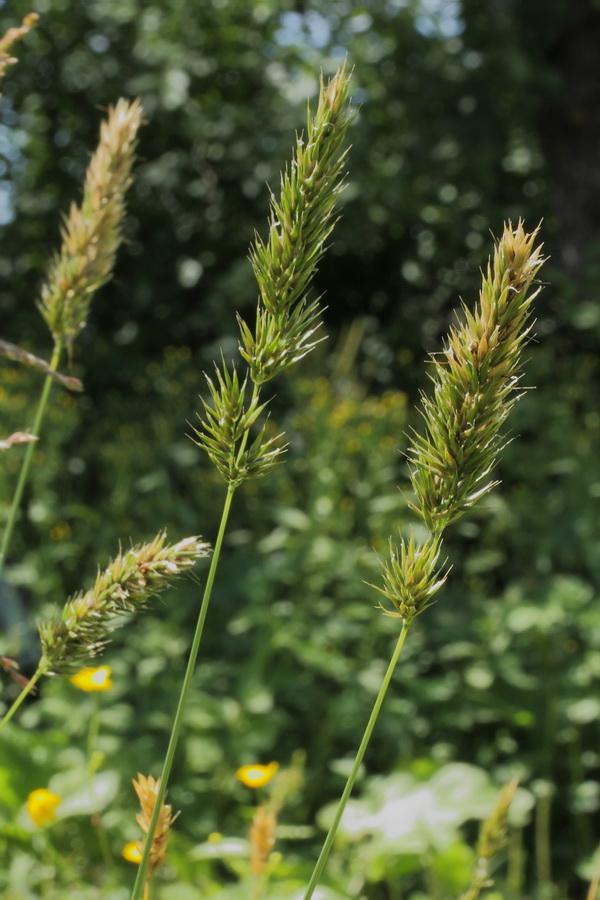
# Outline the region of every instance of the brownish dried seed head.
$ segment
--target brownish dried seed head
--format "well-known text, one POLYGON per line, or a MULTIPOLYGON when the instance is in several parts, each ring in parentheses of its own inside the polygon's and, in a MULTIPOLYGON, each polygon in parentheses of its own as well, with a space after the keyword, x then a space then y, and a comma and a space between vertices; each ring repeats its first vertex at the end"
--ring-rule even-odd
POLYGON ((109 109, 107 118, 101 125, 99 144, 89 164, 85 180, 83 200, 80 207, 73 204, 61 230, 62 248, 52 262, 43 288, 39 307, 55 339, 70 348, 74 339, 85 325, 93 293, 110 279, 117 251, 122 239, 122 228, 125 215, 125 193, 131 182, 131 169, 133 164, 137 133, 144 113, 138 99, 132 103, 121 98, 114 108, 109 109))
POLYGON ((251 865, 253 874, 257 879, 262 874, 267 863, 271 851, 275 843, 275 831, 277 820, 275 811, 264 806, 259 806, 255 813, 249 835, 251 846, 251 865))
MULTIPOLYGON (((151 846, 148 873, 149 878, 163 865, 167 858, 166 849, 170 834, 170 829, 178 814, 173 815, 171 805, 163 803, 159 815, 151 846)), ((144 835, 148 834, 152 816, 160 784, 160 779, 155 779, 151 776, 146 777, 138 773, 137 782, 134 778, 132 782, 141 806, 141 813, 136 815, 136 819, 144 835)), ((143 853, 143 846, 141 841, 139 850, 143 853)))
POLYGON ((25 16, 22 22, 21 26, 10 28, 0 39, 0 79, 4 76, 5 70, 8 66, 17 62, 16 58, 10 56, 9 51, 13 44, 20 40, 36 25, 39 18, 38 14, 32 12, 25 16))

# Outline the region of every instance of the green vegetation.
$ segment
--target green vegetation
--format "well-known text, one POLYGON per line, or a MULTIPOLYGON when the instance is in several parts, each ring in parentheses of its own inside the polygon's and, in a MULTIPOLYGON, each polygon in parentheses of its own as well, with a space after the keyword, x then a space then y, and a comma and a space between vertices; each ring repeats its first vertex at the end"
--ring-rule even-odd
MULTIPOLYGON (((163 526, 171 539, 199 532, 214 544, 224 490, 219 474, 190 440, 199 403, 221 345, 226 363, 237 354, 236 314, 253 323, 257 291, 246 250, 269 212, 265 181, 275 190, 293 131, 301 126, 305 99, 348 52, 357 117, 350 128, 351 164, 339 221, 310 296, 324 296, 326 341, 278 379, 264 438, 286 433, 286 463, 237 490, 167 796, 175 813, 167 860, 154 879, 159 900, 250 897, 252 876, 265 898, 302 897, 398 635, 398 623, 374 610, 379 571, 390 533, 427 539, 411 504, 431 495, 425 483, 413 491, 407 458, 412 428, 423 434, 418 391, 430 392, 426 354, 440 350, 461 296, 472 311, 490 244, 504 221, 544 222, 544 289, 525 356, 524 395, 499 434, 512 436, 491 476, 502 484, 446 530, 440 559, 453 563, 440 601, 413 622, 322 882, 323 898, 471 897, 485 884, 490 846, 495 889, 511 897, 581 896, 593 880, 600 792, 598 741, 599 438, 597 200, 593 78, 577 66, 597 40, 599 12, 592 5, 470 4, 315 3, 301 10, 272 3, 183 5, 177 2, 61 4, 33 3, 43 18, 15 49, 19 61, 2 82, 3 238, 0 254, 1 441, 31 425, 43 378, 15 359, 14 345, 48 361, 53 351, 35 302, 60 239, 57 222, 79 194, 103 112, 121 96, 142 98, 145 121, 113 280, 100 290, 60 375, 80 378, 83 393, 54 385, 17 518, 2 585, 0 653, 32 676, 41 654, 36 625, 93 580, 119 545, 150 543, 163 526), (258 804, 234 775, 242 764, 275 761, 281 766, 258 804), (500 787, 519 777, 507 838, 501 804, 477 836, 476 821, 491 815, 500 787), (251 865, 252 840, 267 848, 272 814, 278 819, 276 844, 259 875, 251 865)), ((199 585, 184 578, 166 596, 115 633, 100 662, 112 667, 110 691, 83 692, 67 679, 44 679, 0 737, 0 891, 12 900, 81 895, 128 900, 136 870, 119 856, 124 845, 139 838, 133 776, 160 773, 197 614, 199 585), (37 787, 63 798, 50 829, 33 826, 53 809, 52 795, 26 800, 37 787)), ((1 453, 0 484, 4 525, 26 448, 15 443, 1 453)), ((19 1, 0 10, 0 33, 17 24, 31 7, 19 1)), ((7 670, 3 701, 12 702, 20 689, 7 670)), ((208 563, 198 562, 194 577, 206 582, 208 563)))

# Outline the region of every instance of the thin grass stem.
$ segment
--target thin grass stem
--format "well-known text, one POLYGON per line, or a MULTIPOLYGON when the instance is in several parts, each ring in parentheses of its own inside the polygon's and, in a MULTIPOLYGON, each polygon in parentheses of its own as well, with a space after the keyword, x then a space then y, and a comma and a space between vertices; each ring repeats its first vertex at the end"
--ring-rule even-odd
MULTIPOLYGON (((4 532, 0 549, 0 579, 2 575, 16 520, 25 485, 28 477, 34 450, 35 442, 30 442, 27 446, 17 485, 14 493, 7 523, 4 532)), ((45 379, 32 428, 32 434, 39 438, 40 429, 53 379, 52 375, 48 374, 45 379)), ((56 341, 54 347, 53 354, 49 365, 51 370, 57 370, 62 350, 62 342, 56 341)))
POLYGON ((40 677, 45 674, 45 668, 40 665, 34 675, 29 680, 27 684, 22 690, 4 716, 0 721, 0 731, 10 721, 28 695, 30 694, 40 677))
POLYGON ((401 631, 366 727, 351 771, 338 805, 333 822, 327 835, 304 896, 304 900, 310 900, 317 886, 335 839, 340 822, 348 800, 353 789, 360 766, 371 737, 398 660, 408 632, 409 624, 406 620, 403 620, 401 631))
POLYGON ((597 851, 596 861, 589 887, 586 900, 596 900, 598 893, 598 889, 600 882, 600 846, 597 851))
POLYGON ((185 674, 161 775, 155 803, 145 842, 142 856, 130 900, 141 900, 147 880, 147 874, 154 835, 167 788, 169 778, 181 730, 187 699, 191 688, 192 680, 220 555, 224 535, 235 489, 235 485, 229 485, 225 500, 217 538, 215 543, 207 580, 185 674))
POLYGON ((105 866, 113 881, 116 870, 114 859, 107 836, 106 831, 102 822, 100 814, 92 818, 92 822, 96 835, 100 852, 105 866))
POLYGON ((97 695, 93 695, 91 701, 93 705, 92 712, 90 716, 87 739, 87 769, 90 776, 94 774, 93 769, 93 758, 99 733, 99 701, 97 695))
POLYGON ((545 793, 538 797, 535 818, 535 855, 538 884, 541 889, 547 892, 552 882, 551 869, 550 814, 551 798, 549 793, 545 793))
POLYGON ((253 884, 251 900, 260 900, 261 889, 262 885, 262 879, 261 875, 253 878, 253 884))

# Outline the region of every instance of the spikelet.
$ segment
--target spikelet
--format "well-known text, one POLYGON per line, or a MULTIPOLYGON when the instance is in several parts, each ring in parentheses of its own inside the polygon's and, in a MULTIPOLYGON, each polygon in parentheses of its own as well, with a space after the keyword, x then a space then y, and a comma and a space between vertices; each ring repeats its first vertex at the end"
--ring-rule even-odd
POLYGON ((15 432, 4 439, 0 439, 0 451, 6 450, 13 446, 37 441, 37 437, 27 432, 15 432))
POLYGON ((0 81, 4 76, 7 67, 16 63, 17 59, 11 56, 8 52, 15 43, 23 38, 31 29, 35 27, 39 19, 38 14, 32 12, 25 16, 22 22, 21 26, 10 28, 0 39, 0 81))
POLYGON ((277 820, 276 812, 271 808, 264 806, 259 806, 255 812, 249 834, 251 847, 251 866, 253 874, 256 878, 260 877, 267 863, 271 851, 275 843, 275 831, 277 820))
POLYGON ((110 633, 119 623, 119 614, 137 611, 145 607, 150 597, 162 591, 193 565, 197 559, 208 555, 209 545, 194 537, 188 537, 173 545, 165 545, 166 533, 161 531, 151 543, 135 547, 111 561, 105 571, 99 574, 92 589, 71 598, 64 606, 60 621, 41 624, 39 630, 43 651, 40 669, 46 675, 70 675, 103 649, 110 633))
POLYGON ((348 107, 349 77, 344 64, 327 84, 321 79, 318 105, 314 117, 308 116, 306 136, 298 138, 292 162, 281 177, 281 192, 278 200, 272 195, 268 238, 265 242, 258 234, 250 255, 260 292, 254 334, 242 319, 238 317, 241 333, 240 351, 250 368, 252 380, 257 384, 263 383, 307 354, 319 341, 314 335, 319 327, 319 303, 306 300, 309 286, 335 224, 335 205, 342 189, 347 150, 343 150, 344 139, 353 115, 348 107))
POLYGON ((392 604, 393 610, 383 608, 385 613, 401 619, 406 626, 434 602, 433 596, 445 581, 448 573, 436 568, 440 553, 442 532, 496 484, 488 478, 503 442, 501 429, 520 394, 519 385, 522 350, 530 331, 531 306, 539 290, 530 290, 544 261, 540 246, 534 247, 539 228, 527 235, 520 220, 515 230, 508 222, 484 278, 477 308, 473 313, 464 307, 464 324, 451 329, 444 353, 433 357, 433 396, 422 395, 422 415, 425 422, 425 434, 415 433, 408 454, 415 500, 410 504, 423 520, 429 532, 425 540, 405 539, 401 536, 398 547, 390 540, 389 561, 380 561, 384 587, 372 586, 392 604))
POLYGON ((417 542, 412 536, 407 540, 400 536, 400 545, 395 547, 391 539, 389 543, 389 561, 379 560, 380 568, 383 579, 383 587, 371 585, 393 605, 393 610, 380 604, 380 608, 387 616, 401 619, 408 624, 435 602, 433 596, 445 583, 449 570, 436 569, 441 549, 441 537, 430 535, 424 542, 417 542))
POLYGON ((304 357, 321 340, 316 335, 319 325, 320 308, 318 301, 309 299, 310 284, 334 226, 336 202, 342 189, 347 151, 343 149, 346 134, 353 117, 348 103, 350 78, 344 63, 327 84, 321 79, 317 112, 308 116, 306 136, 298 138, 291 163, 282 175, 279 200, 272 194, 268 236, 265 241, 257 234, 250 256, 259 289, 254 330, 238 315, 241 337, 239 349, 249 371, 241 378, 224 363, 213 380, 207 376, 211 402, 203 401, 204 413, 192 439, 205 450, 229 486, 234 489, 246 479, 267 474, 280 460, 284 448, 278 441, 283 435, 267 436, 266 425, 259 426, 257 435, 252 441, 248 433, 267 406, 260 398, 259 386, 304 357), (252 383, 251 397, 247 398, 249 377, 252 383))
MULTIPOLYGON (((170 834, 170 829, 178 814, 172 815, 172 806, 163 803, 161 807, 153 838, 150 852, 148 874, 148 879, 163 865, 167 858, 166 849, 170 834)), ((155 779, 151 776, 146 777, 138 773, 137 781, 133 778, 132 782, 141 806, 141 813, 136 814, 136 819, 143 833, 147 835, 149 830, 153 811, 155 806, 160 784, 160 779, 155 779)), ((138 842, 139 851, 143 853, 143 842, 138 842)))
POLYGON ((131 182, 131 172, 136 144, 136 135, 142 120, 143 111, 139 99, 132 103, 121 98, 114 108, 109 109, 107 120, 102 123, 99 144, 90 162, 85 179, 83 200, 80 207, 73 204, 62 226, 62 247, 51 263, 38 306, 56 342, 70 349, 75 338, 85 325, 93 293, 110 279, 117 251, 122 239, 122 229, 125 213, 124 195, 131 182))
POLYGON ((533 248, 539 229, 527 235, 520 220, 515 230, 509 222, 496 248, 493 263, 489 263, 476 310, 472 313, 464 307, 464 325, 451 329, 444 353, 433 357, 433 396, 422 395, 422 412, 426 428, 425 435, 415 434, 408 455, 412 467, 411 478, 416 499, 413 505, 431 532, 439 533, 495 485, 488 477, 503 443, 501 430, 509 413, 520 395, 519 384, 522 350, 530 330, 531 305, 539 290, 529 292, 542 264, 541 246, 533 248))
POLYGON ((490 888, 493 884, 490 874, 493 857, 505 846, 507 839, 508 815, 511 803, 518 785, 518 780, 514 779, 503 786, 492 812, 482 824, 478 841, 476 853, 477 857, 474 871, 469 889, 462 895, 461 900, 478 900, 482 891, 490 888))
POLYGON ((50 376, 54 381, 71 390, 79 391, 83 391, 83 385, 81 381, 75 377, 63 375, 55 370, 44 360, 7 341, 0 339, 0 353, 10 359, 22 363, 43 373, 50 376))

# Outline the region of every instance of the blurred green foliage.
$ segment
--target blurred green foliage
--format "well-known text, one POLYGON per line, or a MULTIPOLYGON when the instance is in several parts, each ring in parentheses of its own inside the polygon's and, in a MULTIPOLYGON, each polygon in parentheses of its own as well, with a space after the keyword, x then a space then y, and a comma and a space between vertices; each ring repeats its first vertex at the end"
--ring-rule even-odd
MULTIPOLYGON (((503 484, 447 541, 453 570, 439 602, 414 626, 370 749, 358 803, 369 804, 404 778, 431 779, 456 762, 485 770, 496 785, 516 773, 535 796, 550 795, 551 878, 577 892, 599 835, 600 449, 598 174, 598 43, 600 12, 594 2, 420 2, 179 2, 19 0, 0 8, 0 32, 33 8, 43 15, 2 85, 0 137, 0 332, 42 355, 51 345, 34 303, 49 256, 57 248, 60 213, 76 198, 103 110, 120 95, 142 97, 146 114, 127 230, 114 281, 95 300, 88 326, 75 349, 72 372, 85 382, 82 397, 55 388, 3 588, 1 649, 30 671, 38 656, 34 620, 89 582, 120 542, 148 540, 164 524, 173 539, 199 532, 213 540, 224 491, 188 437, 211 358, 237 353, 236 311, 250 315, 257 295, 246 253, 255 228, 265 229, 269 182, 274 188, 319 73, 348 51, 359 113, 351 132, 350 176, 340 223, 318 279, 330 339, 293 376, 279 380, 271 406, 274 427, 285 429, 290 445, 286 462, 273 477, 246 486, 237 500, 169 800, 181 812, 161 898, 237 897, 236 868, 201 851, 211 831, 245 838, 247 799, 232 774, 241 763, 276 758, 285 766, 298 748, 306 752, 305 786, 283 815, 287 826, 313 826, 317 813, 337 796, 385 668, 397 626, 377 611, 375 555, 396 527, 410 527, 403 456, 419 390, 427 387, 426 352, 437 350, 459 295, 472 302, 491 242, 505 218, 541 220, 550 258, 524 385, 536 385, 517 406, 498 474, 503 484)), ((101 816, 113 854, 135 835, 132 775, 159 771, 200 591, 191 579, 118 634, 106 654, 116 688, 100 700, 101 816)), ((0 747, 0 857, 11 859, 0 886, 10 900, 36 895, 30 859, 46 859, 35 878, 47 879, 54 863, 21 812, 30 789, 86 775, 85 742, 93 703, 67 683, 48 682, 0 747)), ((475 832, 466 827, 421 878, 400 853, 382 867, 376 831, 356 848, 341 842, 330 873, 330 895, 392 900, 399 894, 445 896, 461 891, 475 832)), ((71 854, 89 897, 126 898, 115 885, 132 877, 122 862, 106 890, 95 822, 89 813, 56 825, 57 849, 71 854)), ((40 376, 2 361, 2 434, 28 426, 40 376)), ((273 896, 298 896, 319 844, 317 826, 299 838, 282 838, 273 896)), ((535 846, 542 806, 524 822, 521 873, 508 885, 513 895, 545 889, 535 846)), ((0 496, 10 498, 23 451, 16 448, 2 455, 0 496)))

